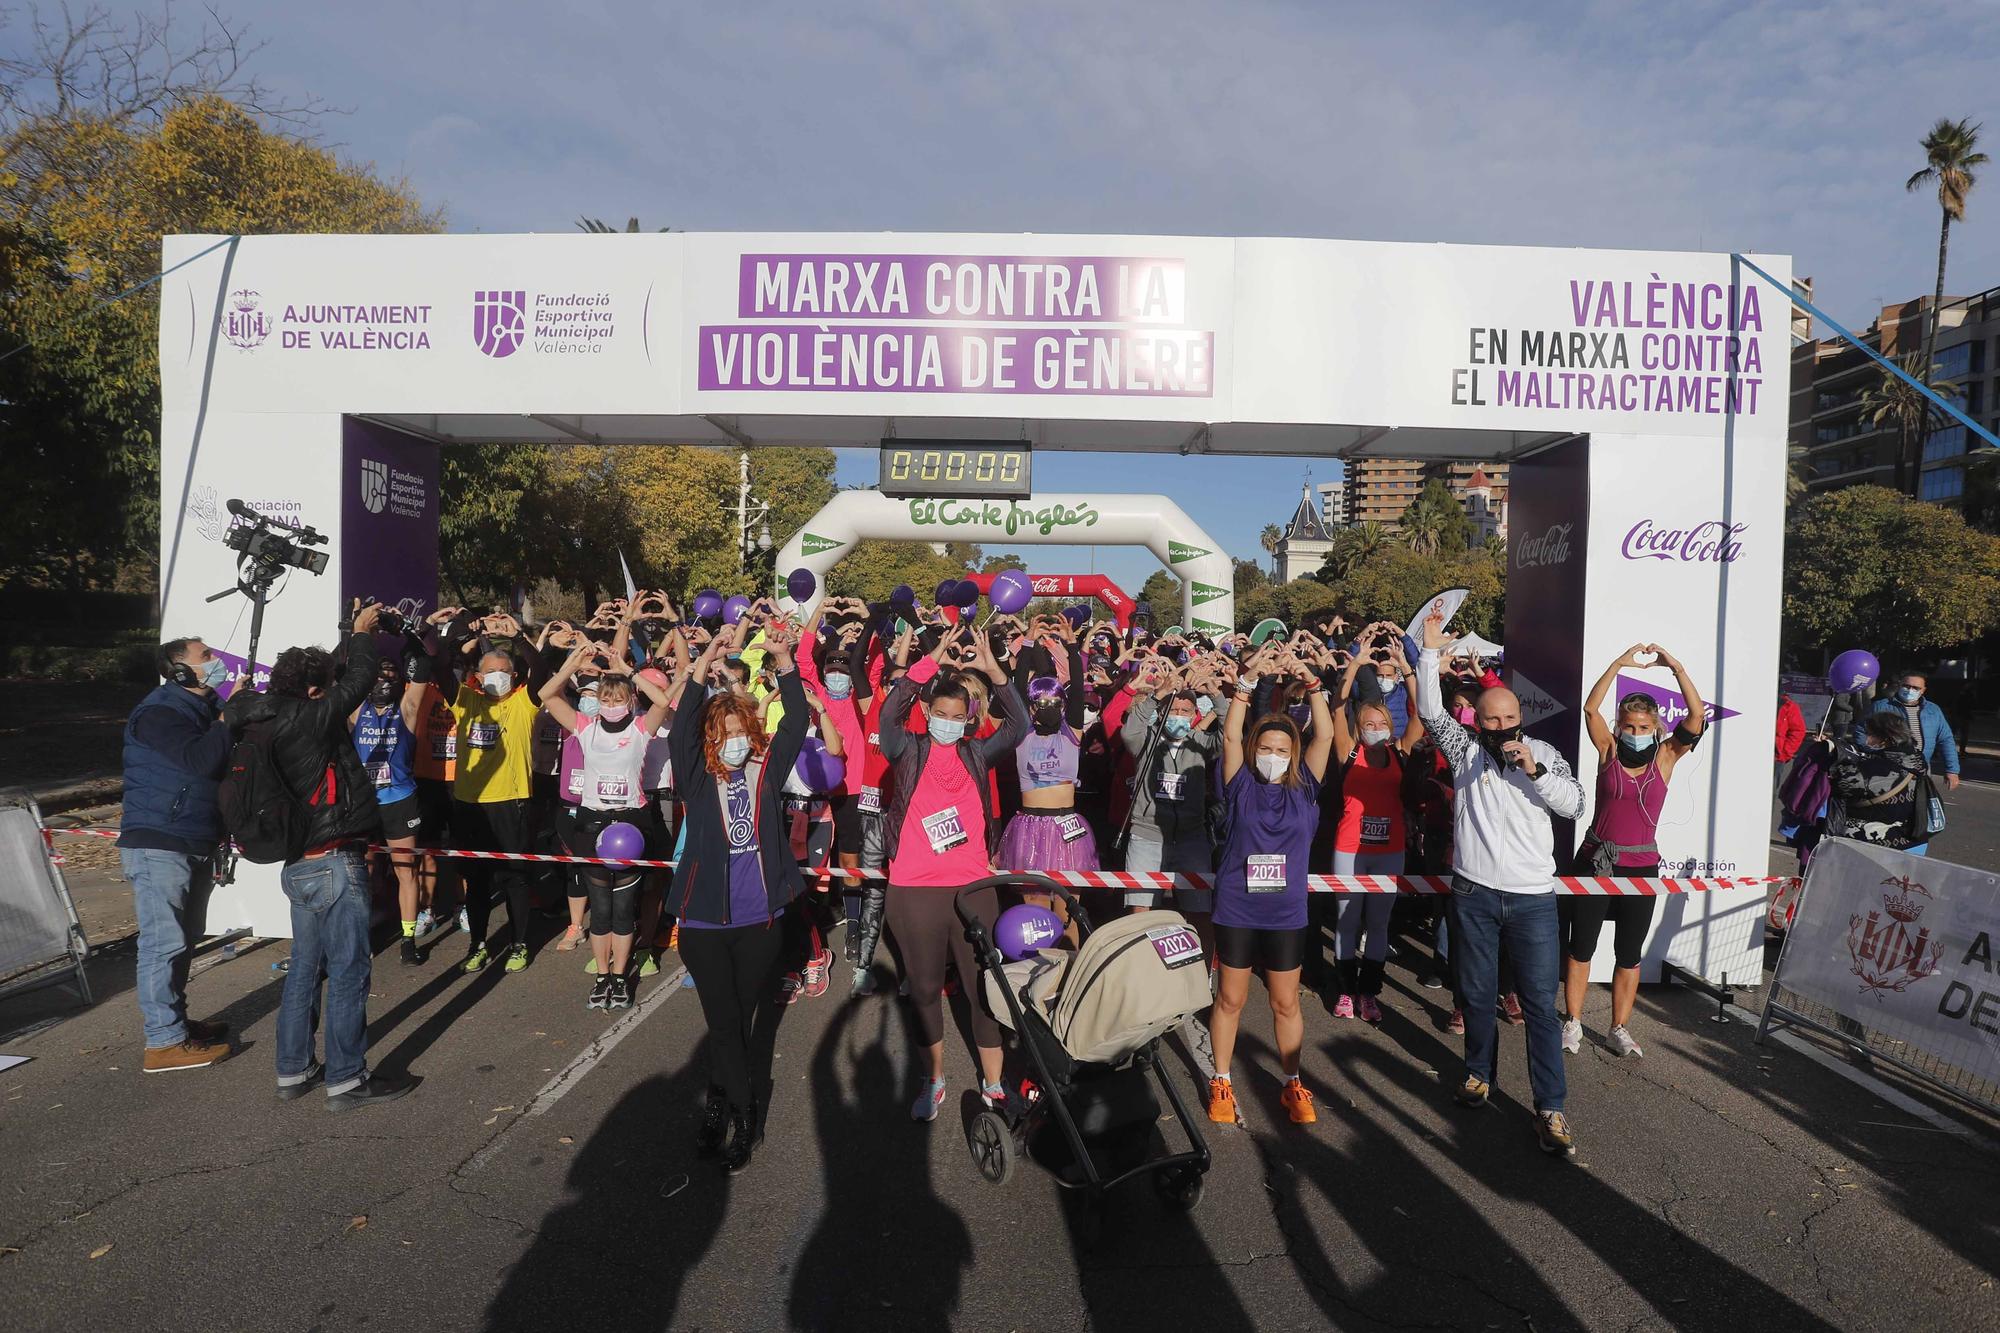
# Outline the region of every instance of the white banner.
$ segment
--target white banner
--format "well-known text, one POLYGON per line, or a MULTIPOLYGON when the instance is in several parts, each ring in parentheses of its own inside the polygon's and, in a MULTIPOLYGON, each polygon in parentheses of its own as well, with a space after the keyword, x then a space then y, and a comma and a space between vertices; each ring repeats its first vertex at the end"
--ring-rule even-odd
POLYGON ((1880 1033, 1991 1083, 2000 1083, 2000 974, 1996 974, 1994 938, 2000 931, 2000 875, 1849 840, 1828 838, 1816 851, 1776 981, 1880 1033))

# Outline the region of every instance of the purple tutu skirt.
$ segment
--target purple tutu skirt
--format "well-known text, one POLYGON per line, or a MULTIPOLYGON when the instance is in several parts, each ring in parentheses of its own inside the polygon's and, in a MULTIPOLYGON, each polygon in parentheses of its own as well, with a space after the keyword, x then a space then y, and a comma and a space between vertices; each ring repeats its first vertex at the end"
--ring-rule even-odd
POLYGON ((1023 809, 1014 814, 1003 831, 996 859, 997 865, 1004 871, 1095 870, 1099 868, 1098 851, 1090 827, 1080 814, 1068 813, 1044 814, 1023 809), (1065 829, 1072 831, 1079 826, 1083 829, 1080 836, 1065 838, 1065 829))

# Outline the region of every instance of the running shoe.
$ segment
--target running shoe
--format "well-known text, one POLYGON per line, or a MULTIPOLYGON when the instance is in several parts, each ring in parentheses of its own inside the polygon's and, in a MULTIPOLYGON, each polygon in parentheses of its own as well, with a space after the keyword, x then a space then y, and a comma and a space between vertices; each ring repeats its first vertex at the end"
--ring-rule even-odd
POLYGON ((1216 1124, 1233 1125, 1237 1123, 1237 1109, 1231 1081, 1220 1077, 1210 1079, 1207 1108, 1209 1121, 1216 1124))
POLYGON ((875 995, 879 988, 879 983, 872 969, 863 968, 856 966, 851 981, 851 994, 855 997, 863 997, 875 995))
POLYGON ((1563 1019, 1561 1033, 1561 1043, 1564 1050, 1570 1053, 1579 1053, 1583 1030, 1578 1019, 1571 1017, 1563 1019))
POLYGON ((1340 1019, 1352 1019, 1355 1015, 1355 1007, 1353 997, 1346 994, 1341 994, 1334 1005, 1333 1016, 1340 1019))
POLYGON ((1500 1008, 1502 1017, 1510 1025, 1521 1025, 1524 1021, 1524 1014, 1516 992, 1508 992, 1501 997, 1500 1008))
POLYGON ((1317 1116, 1312 1095, 1297 1078, 1288 1082, 1281 1095, 1281 1102, 1293 1124, 1316 1124, 1317 1116))
POLYGON ((802 979, 805 998, 820 998, 827 992, 829 981, 828 975, 833 962, 832 950, 824 948, 805 966, 802 979))
POLYGON ((516 944, 509 949, 505 964, 505 971, 511 974, 525 970, 529 962, 529 952, 526 944, 516 944))
POLYGON ((428 907, 419 910, 416 920, 416 933, 420 936, 427 935, 438 928, 439 922, 428 907))
POLYGON ((1466 1030, 1464 1017, 1462 1009, 1454 1008, 1449 1015, 1446 1026, 1447 1032, 1454 1035, 1464 1036, 1466 1030))
POLYGON ((926 1080, 911 1108, 911 1115, 914 1120, 925 1122, 934 1121, 946 1097, 946 1083, 942 1080, 926 1080))
POLYGON ((1422 988, 1432 990, 1442 989, 1444 985, 1444 979, 1440 973, 1433 971, 1425 974, 1421 982, 1422 988))
POLYGON ((1469 1107, 1481 1107, 1486 1105, 1491 1090, 1488 1082, 1468 1073, 1454 1095, 1459 1104, 1469 1107))
POLYGON ((652 950, 641 950, 637 975, 642 978, 658 975, 659 968, 657 960, 652 950))
POLYGON ((410 965, 421 965, 425 960, 425 953, 419 946, 415 937, 406 936, 401 939, 400 957, 403 964, 410 965))
POLYGON ((1371 996, 1361 996, 1358 1002, 1358 1015, 1364 1021, 1371 1024, 1380 1024, 1383 1017, 1382 1012, 1376 999, 1371 996))
POLYGON ((469 934, 469 920, 467 908, 461 907, 456 914, 456 919, 459 930, 469 934))
POLYGON ((486 946, 480 946, 471 952, 462 965, 462 970, 468 974, 481 972, 491 960, 491 956, 486 946))
POLYGON ((1616 1053, 1622 1057, 1627 1056, 1643 1059, 1643 1051, 1624 1025, 1616 1025, 1611 1028, 1608 1035, 1610 1044, 1616 1053))
POLYGON ((575 924, 567 926, 563 935, 555 945, 556 950, 565 952, 574 951, 584 942, 584 931, 575 924))
POLYGON ((980 1096, 985 1106, 991 1109, 1000 1110, 1006 1106, 1008 1093, 1004 1084, 987 1085, 982 1081, 980 1089, 980 1096))
POLYGON ((797 1002, 803 996, 804 984, 802 975, 797 972, 786 973, 781 980, 779 998, 781 1005, 789 1006, 797 1002))
POLYGON ((587 1001, 587 1010, 602 1010, 608 1007, 611 993, 612 977, 601 977, 594 985, 589 993, 587 1001))
POLYGON ((615 975, 609 978, 611 986, 608 998, 607 1009, 614 1011, 628 1009, 632 1006, 633 1000, 630 979, 624 976, 615 975))
POLYGON ((1538 1141, 1543 1151, 1552 1155, 1574 1156, 1576 1151, 1575 1139, 1564 1114, 1559 1111, 1543 1111, 1538 1114, 1538 1141))

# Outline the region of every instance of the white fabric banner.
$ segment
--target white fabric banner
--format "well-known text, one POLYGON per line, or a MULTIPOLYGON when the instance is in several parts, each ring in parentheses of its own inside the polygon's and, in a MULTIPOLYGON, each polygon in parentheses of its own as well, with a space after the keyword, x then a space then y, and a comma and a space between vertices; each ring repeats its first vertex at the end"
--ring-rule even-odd
POLYGON ((1828 838, 1816 851, 1776 982, 1884 1034, 1987 1081, 2000 1083, 2000 974, 1996 974, 1994 939, 2000 932, 2000 875, 1845 839, 1828 838))

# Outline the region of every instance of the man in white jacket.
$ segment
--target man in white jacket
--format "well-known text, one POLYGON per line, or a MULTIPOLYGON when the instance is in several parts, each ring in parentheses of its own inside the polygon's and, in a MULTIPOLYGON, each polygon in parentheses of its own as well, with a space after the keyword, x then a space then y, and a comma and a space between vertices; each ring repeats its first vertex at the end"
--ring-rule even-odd
POLYGON ((1513 963, 1527 1029, 1529 1074, 1542 1149, 1573 1156, 1576 1145, 1564 1112, 1566 1085, 1554 999, 1557 986, 1558 932, 1552 814, 1574 820, 1583 813, 1583 789, 1565 760, 1550 744, 1522 736, 1520 702, 1511 690, 1493 687, 1479 695, 1474 732, 1446 715, 1440 684, 1440 653, 1455 636, 1445 633, 1442 616, 1434 611, 1423 623, 1423 643, 1416 677, 1419 718, 1452 766, 1454 780, 1455 857, 1450 925, 1453 955, 1464 1000, 1466 1075, 1455 1096, 1465 1106, 1485 1105, 1494 1075, 1499 952, 1503 941, 1513 963))

